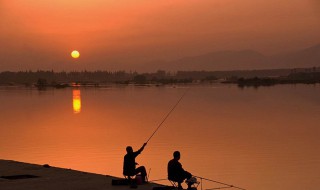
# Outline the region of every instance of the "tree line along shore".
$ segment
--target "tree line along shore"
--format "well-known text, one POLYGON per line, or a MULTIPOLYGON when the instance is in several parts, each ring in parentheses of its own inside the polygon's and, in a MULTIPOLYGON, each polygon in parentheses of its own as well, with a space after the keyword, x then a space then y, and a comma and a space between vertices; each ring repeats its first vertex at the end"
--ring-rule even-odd
POLYGON ((313 84, 320 83, 320 67, 314 67, 310 68, 279 69, 259 70, 245 70, 223 71, 184 71, 170 72, 162 70, 159 70, 155 72, 145 73, 118 71, 78 71, 64 72, 44 71, 40 70, 36 71, 22 71, 16 72, 6 71, 0 72, 0 85, 5 86, 13 86, 18 85, 31 86, 35 86, 39 88, 45 88, 49 87, 62 88, 76 86, 92 86, 97 87, 112 84, 116 84, 127 85, 131 84, 136 85, 157 85, 180 84, 203 83, 227 83, 238 84, 239 87, 249 87, 270 86, 278 84, 296 84, 300 83, 305 84, 313 84))

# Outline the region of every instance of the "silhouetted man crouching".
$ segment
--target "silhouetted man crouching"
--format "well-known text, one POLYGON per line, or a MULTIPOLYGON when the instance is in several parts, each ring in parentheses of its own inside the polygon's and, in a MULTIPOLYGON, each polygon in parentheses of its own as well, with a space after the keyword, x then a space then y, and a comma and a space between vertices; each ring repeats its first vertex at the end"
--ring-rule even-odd
POLYGON ((139 166, 141 167, 136 168, 136 165, 138 165, 135 161, 135 159, 144 149, 147 143, 144 143, 143 145, 138 151, 134 152, 131 146, 127 146, 126 149, 127 153, 124 157, 123 171, 123 175, 130 177, 131 177, 140 173, 142 178, 142 182, 144 182, 145 183, 147 181, 146 176, 147 175, 146 170, 144 166, 139 166))
MULTIPOLYGON (((192 176, 192 174, 188 172, 183 169, 181 164, 179 161, 180 157, 180 153, 179 151, 175 151, 173 154, 174 158, 168 162, 168 169, 167 167, 168 173, 168 179, 172 181, 174 181, 178 183, 178 188, 181 189, 182 189, 181 183, 186 179, 187 180, 189 180, 192 176)), ((192 184, 190 183, 188 183, 188 189, 190 189, 192 184)))

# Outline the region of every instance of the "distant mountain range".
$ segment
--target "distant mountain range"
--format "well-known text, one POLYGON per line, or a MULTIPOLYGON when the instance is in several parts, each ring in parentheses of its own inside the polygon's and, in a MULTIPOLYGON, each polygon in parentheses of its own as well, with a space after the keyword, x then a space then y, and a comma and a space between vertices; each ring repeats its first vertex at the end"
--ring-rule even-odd
POLYGON ((271 57, 270 64, 274 64, 271 66, 279 66, 288 68, 305 67, 316 67, 320 66, 320 44, 299 51, 293 52, 286 54, 282 54, 271 57))
POLYGON ((230 51, 222 51, 207 53, 202 55, 186 57, 177 60, 165 62, 163 61, 153 62, 143 66, 145 68, 155 68, 174 71, 183 70, 187 71, 194 70, 207 70, 211 71, 222 70, 242 70, 265 69, 292 68, 311 67, 320 67, 320 43, 319 45, 314 46, 294 52, 284 54, 280 54, 272 56, 266 56, 256 51, 252 50, 230 51))

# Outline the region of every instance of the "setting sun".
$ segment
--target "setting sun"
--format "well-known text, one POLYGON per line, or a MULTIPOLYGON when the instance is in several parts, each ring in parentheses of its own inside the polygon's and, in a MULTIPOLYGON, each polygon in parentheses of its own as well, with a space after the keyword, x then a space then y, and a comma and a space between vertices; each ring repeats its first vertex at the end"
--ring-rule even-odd
POLYGON ((76 59, 77 58, 79 58, 80 54, 77 50, 75 50, 71 52, 71 56, 76 59))

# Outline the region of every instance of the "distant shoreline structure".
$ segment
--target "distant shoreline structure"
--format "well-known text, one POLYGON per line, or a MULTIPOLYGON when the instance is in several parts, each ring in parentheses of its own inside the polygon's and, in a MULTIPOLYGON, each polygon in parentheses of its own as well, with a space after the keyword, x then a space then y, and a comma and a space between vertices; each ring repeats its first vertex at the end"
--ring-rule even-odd
POLYGON ((157 86, 175 84, 192 84, 215 83, 225 83, 238 84, 239 87, 248 87, 271 86, 278 84, 313 84, 320 83, 320 67, 313 67, 309 68, 279 69, 253 70, 214 71, 178 71, 173 73, 163 70, 159 70, 154 73, 145 73, 118 71, 113 72, 107 71, 75 71, 71 72, 37 71, 24 71, 14 72, 8 71, 0 72, 0 86, 14 86, 23 85, 27 87, 36 87, 39 89, 43 89, 51 87, 55 88, 78 87, 82 86, 89 87, 99 87, 113 84, 120 85, 157 86))

